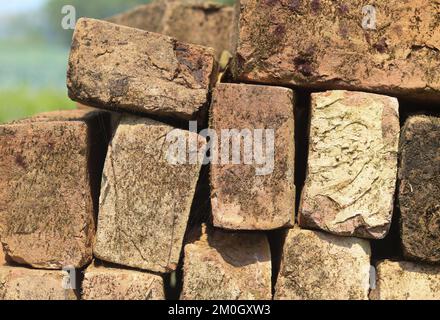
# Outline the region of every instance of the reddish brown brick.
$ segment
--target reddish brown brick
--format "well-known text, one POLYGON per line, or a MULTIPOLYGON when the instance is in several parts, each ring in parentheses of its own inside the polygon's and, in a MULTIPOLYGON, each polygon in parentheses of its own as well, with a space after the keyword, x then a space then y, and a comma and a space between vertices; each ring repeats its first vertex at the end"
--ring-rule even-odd
POLYGON ((42 114, 32 118, 0 126, 0 212, 0 236, 7 256, 13 261, 39 268, 58 269, 70 265, 81 267, 90 262, 92 257, 92 246, 95 230, 94 215, 97 209, 100 180, 108 137, 107 126, 109 117, 106 112, 93 112, 82 110, 68 111, 42 114))
POLYGON ((217 70, 213 49, 184 43, 163 35, 92 19, 79 19, 74 33, 69 63, 67 84, 70 98, 83 104, 106 109, 135 112, 159 116, 172 117, 185 120, 195 118, 207 105, 208 93, 212 84, 216 79, 217 70))
POLYGON ((240 0, 237 7, 239 19, 235 74, 239 80, 301 87, 325 89, 342 89, 374 92, 440 100, 440 25, 438 21, 438 3, 430 0, 415 0, 409 1, 391 0, 379 0, 372 2, 357 0, 348 1, 300 0, 279 1, 267 0, 240 0), (362 27, 367 15, 363 13, 363 7, 370 4, 374 6, 376 13, 376 25, 374 30, 362 27))
MULTIPOLYGON (((213 222, 216 227, 239 230, 265 230, 291 226, 294 222, 295 200, 294 171, 294 160, 295 156, 294 137, 293 93, 290 89, 274 87, 234 84, 219 84, 214 91, 212 105, 211 126, 216 132, 220 142, 218 152, 218 164, 212 164, 211 173, 212 192, 211 197, 213 216, 213 222), (221 154, 226 150, 220 145, 228 141, 221 138, 223 130, 250 130, 251 135, 250 146, 254 157, 256 150, 253 140, 257 135, 255 129, 273 130, 273 162, 267 156, 265 164, 256 164, 255 158, 250 155, 251 162, 246 165, 245 150, 242 142, 239 164, 229 163, 223 163, 221 154)), ((267 150, 269 136, 267 131, 262 131, 263 141, 263 155, 268 156, 267 150)), ((232 152, 230 149, 229 155, 230 161, 232 152)))

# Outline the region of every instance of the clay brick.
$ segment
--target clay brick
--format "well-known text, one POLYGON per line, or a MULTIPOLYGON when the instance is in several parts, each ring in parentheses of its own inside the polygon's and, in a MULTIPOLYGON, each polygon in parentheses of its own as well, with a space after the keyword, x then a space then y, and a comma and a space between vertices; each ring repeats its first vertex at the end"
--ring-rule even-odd
POLYGON ((128 270, 110 267, 91 265, 86 269, 82 287, 82 299, 87 300, 165 300, 163 282, 162 277, 144 272, 133 270, 128 270))
POLYGON ((368 300, 370 264, 370 246, 368 241, 356 238, 340 237, 325 233, 303 230, 296 227, 288 232, 284 246, 280 271, 276 285, 275 299, 280 300, 368 300))
POLYGON ((412 116, 406 122, 402 130, 400 145, 399 194, 400 220, 402 245, 404 254, 407 258, 426 261, 432 263, 440 263, 440 231, 439 227, 440 219, 440 121, 440 117, 412 116))
POLYGON ((2 245, 1 246, 1 241, 0 243, 0 266, 5 265, 6 263, 5 256, 2 245))
POLYGON ((198 0, 182 1, 171 1, 157 1, 144 5, 139 6, 127 12, 122 13, 107 19, 110 22, 126 26, 159 33, 173 37, 180 41, 214 48, 218 57, 225 50, 232 52, 233 19, 234 13, 234 9, 230 7, 198 0))
POLYGON ((410 96, 440 100, 440 73, 436 71, 440 68, 440 26, 437 22, 438 3, 428 0, 401 1, 397 0, 379 0, 372 3, 376 10, 376 25, 374 31, 363 27, 363 22, 367 22, 368 16, 361 11, 369 2, 358 0, 340 2, 319 0, 308 1, 300 0, 283 1, 265 0, 240 0, 238 7, 239 23, 235 73, 238 80, 283 85, 293 85, 310 88, 339 89, 370 91, 394 95, 410 96))
POLYGON ((269 244, 265 235, 261 233, 230 233, 216 229, 210 229, 204 232, 199 240, 185 246, 184 267, 183 288, 181 300, 268 300, 272 299, 271 284, 271 258, 269 244))
MULTIPOLYGON (((175 270, 181 253, 182 244, 199 175, 201 168, 200 164, 173 165, 167 161, 168 149, 171 144, 166 135, 173 131, 172 136, 188 140, 201 138, 195 133, 173 128, 167 125, 145 118, 124 116, 119 125, 108 151, 103 174, 97 235, 94 251, 95 256, 105 261, 156 272, 168 272, 175 270)), ((199 139, 199 147, 203 148, 206 143, 204 139, 199 139)))
POLYGON ((64 289, 63 284, 63 280, 68 277, 68 273, 64 271, 56 271, 38 270, 16 267, 0 266, 0 300, 78 300, 75 291, 70 289, 64 289))
POLYGON ((391 222, 397 173, 397 157, 399 133, 400 131, 397 99, 368 93, 341 91, 328 91, 328 92, 312 94, 311 116, 307 176, 301 199, 299 222, 302 227, 321 229, 339 235, 381 239, 388 233, 391 222))
POLYGON ((409 262, 396 262, 385 260, 377 263, 377 280, 376 289, 371 292, 370 297, 373 300, 440 300, 440 267, 409 262))
POLYGON ((70 98, 85 105, 112 110, 120 110, 160 116, 171 117, 186 120, 192 118, 196 118, 199 111, 203 111, 207 103, 208 94, 211 84, 216 78, 216 64, 213 49, 200 46, 183 43, 167 36, 118 25, 103 21, 82 18, 78 22, 74 33, 69 63, 67 84, 70 98))
MULTIPOLYGON (((218 152, 218 164, 211 165, 211 176, 212 192, 211 199, 213 215, 213 222, 216 227, 237 230, 266 230, 292 226, 294 222, 295 206, 294 165, 295 159, 294 128, 293 93, 290 89, 275 87, 238 84, 220 84, 214 89, 211 114, 211 128, 215 130, 220 141, 218 152), (246 138, 242 139, 240 164, 232 164, 232 146, 229 155, 229 164, 222 161, 223 145, 227 140, 222 138, 222 130, 250 130, 251 135, 251 145, 254 158, 253 163, 246 164, 245 156, 247 152, 243 145, 246 138), (273 130, 274 141, 273 146, 274 156, 272 165, 269 161, 264 164, 255 162, 257 146, 252 144, 258 134, 254 129, 273 130)), ((262 147, 263 155, 268 156, 268 132, 262 131, 263 141, 262 147)))
POLYGON ((94 215, 97 211, 100 180, 107 144, 107 126, 109 118, 106 112, 91 112, 82 110, 72 110, 63 112, 44 113, 31 118, 0 126, 0 212, 0 233, 5 252, 9 259, 18 263, 46 269, 60 269, 65 266, 82 267, 92 260, 92 243, 95 231, 94 215))

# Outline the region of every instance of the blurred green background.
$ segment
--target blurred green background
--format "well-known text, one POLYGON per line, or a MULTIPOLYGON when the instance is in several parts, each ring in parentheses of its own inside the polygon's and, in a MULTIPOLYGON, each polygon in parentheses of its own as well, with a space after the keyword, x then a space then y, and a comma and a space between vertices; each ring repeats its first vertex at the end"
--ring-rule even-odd
MULTIPOLYGON (((70 42, 73 30, 65 30, 60 26, 64 15, 61 8, 65 5, 73 5, 76 10, 76 17, 105 18, 138 5, 150 2, 149 0, 0 0, 0 124, 44 111, 75 108, 75 104, 68 99, 66 87, 66 71, 70 42)), ((234 0, 214 0, 221 3, 232 4, 234 0)))

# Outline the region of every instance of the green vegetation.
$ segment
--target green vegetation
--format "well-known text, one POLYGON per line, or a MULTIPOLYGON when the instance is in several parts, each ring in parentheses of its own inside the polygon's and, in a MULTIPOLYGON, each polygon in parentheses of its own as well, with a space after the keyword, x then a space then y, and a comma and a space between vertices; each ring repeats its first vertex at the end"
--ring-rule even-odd
POLYGON ((2 123, 30 116, 37 113, 56 110, 67 109, 72 109, 76 107, 73 101, 68 100, 66 93, 57 89, 49 88, 32 89, 27 86, 5 89, 0 89, 0 123, 2 123))
MULTIPOLYGON (((36 11, 28 11, 14 15, 3 17, 0 30, 0 123, 30 116, 36 113, 52 110, 74 108, 74 103, 68 99, 66 92, 66 72, 69 49, 73 30, 65 30, 60 26, 63 15, 61 9, 65 5, 73 5, 76 9, 77 18, 84 16, 95 18, 105 18, 136 6, 150 2, 150 0, 46 0, 45 5, 36 11)), ((232 4, 235 0, 212 0, 221 3, 232 4)))
POLYGON ((48 111, 58 109, 72 108, 75 104, 69 100, 66 93, 66 69, 67 65, 68 49, 64 47, 51 45, 46 45, 40 41, 29 39, 5 39, 0 42, 0 59, 1 63, 0 82, 0 123, 29 116, 39 112, 48 111))

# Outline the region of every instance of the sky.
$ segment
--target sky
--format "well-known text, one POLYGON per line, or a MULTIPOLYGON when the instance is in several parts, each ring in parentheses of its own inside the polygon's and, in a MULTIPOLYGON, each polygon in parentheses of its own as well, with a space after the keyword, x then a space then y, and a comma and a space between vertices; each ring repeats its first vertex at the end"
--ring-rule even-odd
POLYGON ((0 0, 0 14, 13 14, 35 9, 39 7, 46 2, 44 1, 46 0, 0 0))

